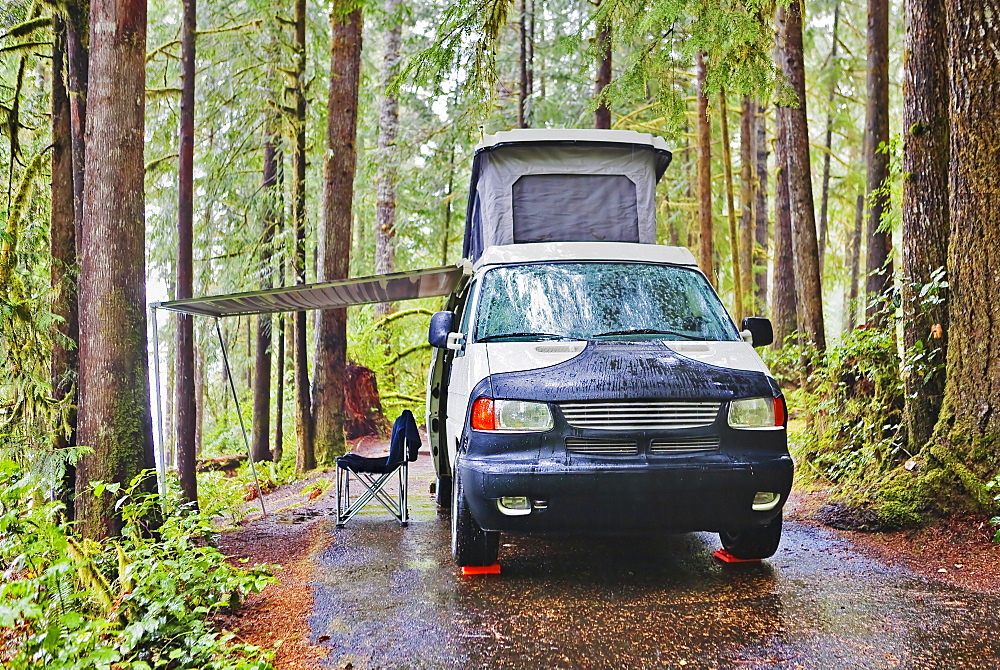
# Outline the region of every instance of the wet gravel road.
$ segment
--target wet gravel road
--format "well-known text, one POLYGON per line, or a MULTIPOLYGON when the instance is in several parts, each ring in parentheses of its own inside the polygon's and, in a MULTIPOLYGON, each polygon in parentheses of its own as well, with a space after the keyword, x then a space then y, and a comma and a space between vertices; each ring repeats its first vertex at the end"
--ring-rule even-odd
POLYGON ((315 558, 314 609, 310 619, 313 641, 330 649, 328 668, 1000 668, 1000 595, 984 595, 937 583, 860 555, 852 546, 823 530, 788 521, 778 554, 761 564, 723 565, 710 555, 719 546, 717 535, 697 534, 659 538, 566 538, 551 540, 504 536, 500 576, 461 577, 450 559, 448 515, 437 513, 426 491, 426 476, 411 472, 411 525, 404 529, 379 510, 357 516, 345 529, 336 529, 332 519, 322 521, 327 542, 315 558))

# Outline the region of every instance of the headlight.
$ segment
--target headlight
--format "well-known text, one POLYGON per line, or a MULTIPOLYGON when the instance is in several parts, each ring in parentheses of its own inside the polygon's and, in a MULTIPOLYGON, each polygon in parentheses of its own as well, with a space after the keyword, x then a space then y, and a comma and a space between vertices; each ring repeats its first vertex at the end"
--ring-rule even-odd
POLYGON ((471 427, 477 430, 494 430, 516 432, 538 432, 550 430, 553 426, 552 414, 547 404, 537 402, 514 400, 496 400, 488 398, 479 398, 473 404, 471 416, 471 427))
POLYGON ((735 400, 730 403, 728 421, 730 427, 741 429, 752 429, 781 428, 784 423, 784 399, 767 397, 735 400))

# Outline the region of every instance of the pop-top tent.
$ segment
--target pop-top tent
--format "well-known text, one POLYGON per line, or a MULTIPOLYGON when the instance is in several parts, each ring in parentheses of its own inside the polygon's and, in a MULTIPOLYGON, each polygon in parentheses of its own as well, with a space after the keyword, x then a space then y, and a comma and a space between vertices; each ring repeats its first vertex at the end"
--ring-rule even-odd
POLYGON ((620 130, 520 129, 490 135, 477 147, 473 165, 463 255, 474 262, 488 246, 553 241, 595 241, 655 243, 656 225, 655 192, 657 184, 672 158, 663 139, 649 134, 620 130))
MULTIPOLYGON (((488 246, 551 241, 592 241, 656 243, 655 187, 672 159, 663 139, 647 134, 623 130, 520 129, 490 135, 477 147, 474 159, 462 258, 475 262, 488 246)), ((163 446, 156 316, 157 308, 187 314, 220 317, 341 308, 356 305, 450 295, 457 289, 471 268, 467 264, 273 289, 153 303, 151 307, 155 354, 154 369, 160 432, 159 447, 163 446)), ((226 369, 230 372, 221 327, 217 329, 226 369)), ((239 404, 230 373, 230 385, 235 400, 239 404)), ((244 438, 249 456, 249 441, 244 427, 244 438)), ((159 456, 161 486, 163 457, 159 456)))

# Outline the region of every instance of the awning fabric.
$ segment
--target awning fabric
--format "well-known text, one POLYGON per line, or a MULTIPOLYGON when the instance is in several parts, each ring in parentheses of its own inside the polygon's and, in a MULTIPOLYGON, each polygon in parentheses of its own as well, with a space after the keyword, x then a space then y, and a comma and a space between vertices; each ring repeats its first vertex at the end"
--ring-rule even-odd
POLYGON ((221 317, 338 308, 361 304, 396 301, 446 295, 452 293, 462 279, 462 267, 448 266, 435 268, 266 290, 163 302, 153 306, 187 314, 221 317))

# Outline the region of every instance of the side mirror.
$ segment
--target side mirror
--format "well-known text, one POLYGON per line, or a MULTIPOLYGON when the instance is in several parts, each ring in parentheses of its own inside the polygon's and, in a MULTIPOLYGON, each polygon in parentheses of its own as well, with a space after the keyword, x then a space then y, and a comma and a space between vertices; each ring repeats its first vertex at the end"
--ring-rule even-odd
POLYGON ((430 322, 428 336, 428 340, 431 345, 436 348, 448 348, 449 342, 449 335, 452 331, 455 315, 452 311, 441 311, 432 315, 430 322))
POLYGON ((761 317, 747 317, 742 320, 742 329, 749 332, 751 336, 750 340, 753 347, 762 347, 771 344, 774 340, 773 330, 772 325, 769 319, 761 317))

